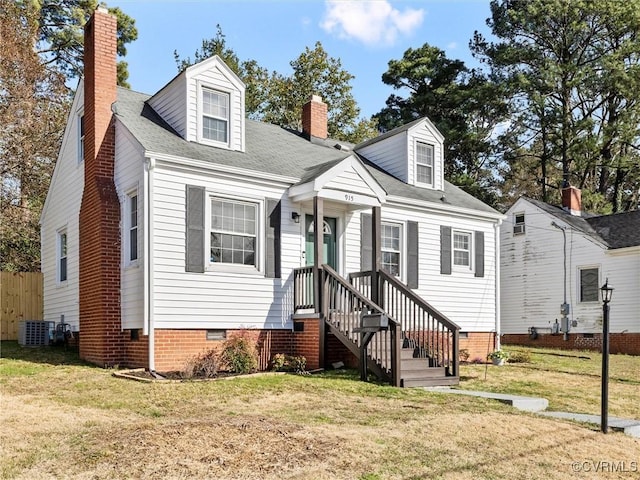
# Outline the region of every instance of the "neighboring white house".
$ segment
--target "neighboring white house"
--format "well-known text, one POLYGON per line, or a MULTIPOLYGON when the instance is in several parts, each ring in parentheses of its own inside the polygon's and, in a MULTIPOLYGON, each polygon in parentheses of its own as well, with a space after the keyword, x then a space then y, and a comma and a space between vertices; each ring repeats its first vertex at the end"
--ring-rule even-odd
POLYGON ((582 212, 580 191, 572 186, 563 191, 563 207, 553 206, 540 201, 522 197, 509 209, 501 233, 501 310, 503 343, 512 343, 571 348, 601 348, 603 308, 600 289, 607 280, 614 288, 610 309, 610 347, 612 352, 640 354, 640 211, 595 216, 582 212), (566 320, 564 326, 561 305, 567 301, 566 320))
MULTIPOLYGON (((113 28, 114 18, 98 9, 87 26, 85 74, 78 87, 42 218, 42 263, 46 320, 59 322, 61 318, 79 332, 81 356, 95 363, 143 366, 160 370, 179 369, 187 357, 210 347, 230 332, 250 329, 266 356, 286 350, 314 355, 296 343, 294 315, 301 305, 294 296, 294 279, 304 274, 304 267, 326 263, 342 277, 369 269, 378 258, 381 268, 429 302, 429 319, 441 315, 459 326, 460 347, 470 349, 473 356, 483 356, 499 330, 498 263, 499 226, 503 215, 444 180, 443 137, 425 117, 355 147, 327 139, 327 106, 315 95, 304 108, 302 133, 245 118, 245 84, 216 56, 186 69, 153 96, 115 87, 115 53, 113 43, 97 40, 113 28), (315 233, 315 225, 322 225, 322 242, 315 233), (323 260, 315 263, 314 256, 322 250, 323 260)), ((320 327, 319 365, 335 355, 329 333, 320 327)), ((445 333, 425 324, 413 331, 445 333)))

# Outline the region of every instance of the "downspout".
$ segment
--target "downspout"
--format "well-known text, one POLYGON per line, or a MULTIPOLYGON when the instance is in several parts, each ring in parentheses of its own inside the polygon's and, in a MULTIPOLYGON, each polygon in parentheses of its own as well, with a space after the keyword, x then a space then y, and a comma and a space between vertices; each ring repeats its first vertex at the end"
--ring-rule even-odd
POLYGON ((501 280, 500 257, 500 227, 502 223, 501 218, 494 225, 495 256, 495 301, 495 318, 496 346, 497 351, 501 348, 500 335, 501 337, 501 280))
POLYGON ((563 303, 561 307, 562 321, 561 327, 563 332, 563 340, 566 341, 568 340, 569 323, 568 318, 567 289, 567 250, 566 231, 566 227, 562 227, 552 220, 551 224, 552 226, 561 230, 563 235, 563 270, 564 274, 563 279, 563 303))
POLYGON ((153 170, 155 166, 155 159, 151 158, 145 158, 144 165, 144 216, 145 220, 144 237, 144 255, 145 260, 144 277, 144 317, 146 321, 142 333, 148 335, 148 369, 151 373, 155 371, 155 334, 153 318, 153 285, 152 276, 153 270, 152 265, 153 261, 152 250, 152 231, 151 204, 153 184, 153 170))

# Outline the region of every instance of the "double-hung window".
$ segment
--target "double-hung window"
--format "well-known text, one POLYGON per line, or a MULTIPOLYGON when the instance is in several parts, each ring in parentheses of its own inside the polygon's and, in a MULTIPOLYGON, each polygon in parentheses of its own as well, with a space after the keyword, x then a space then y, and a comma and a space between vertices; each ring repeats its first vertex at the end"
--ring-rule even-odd
POLYGON ((58 282, 65 282, 67 279, 67 234, 66 230, 58 231, 58 240, 57 245, 58 251, 57 260, 58 268, 58 282))
POLYGON ((213 197, 211 203, 210 263, 246 265, 258 267, 257 260, 258 234, 258 217, 259 207, 257 203, 213 197))
POLYGON ((599 287, 598 283, 599 275, 599 268, 580 268, 580 302, 599 302, 599 287))
POLYGON ((203 139, 216 142, 227 143, 228 139, 229 115, 229 94, 206 88, 202 88, 202 135, 203 139))
POLYGON ((465 267, 469 269, 472 269, 471 258, 471 233, 467 232, 453 231, 453 265, 459 267, 465 267))
POLYGON ((128 258, 129 262, 135 262, 138 258, 138 196, 136 192, 128 195, 128 206, 127 210, 128 220, 128 258))
POLYGON ((401 273, 401 225, 392 223, 381 222, 381 242, 382 268, 390 274, 399 277, 401 273))
POLYGON ((85 133, 85 129, 84 114, 80 113, 78 119, 78 163, 81 163, 84 159, 84 149, 85 133))
POLYGON ((416 142, 416 183, 429 185, 433 185, 434 154, 434 146, 423 142, 416 142))
POLYGON ((516 213, 514 215, 513 234, 516 235, 520 235, 525 233, 525 213, 516 213))

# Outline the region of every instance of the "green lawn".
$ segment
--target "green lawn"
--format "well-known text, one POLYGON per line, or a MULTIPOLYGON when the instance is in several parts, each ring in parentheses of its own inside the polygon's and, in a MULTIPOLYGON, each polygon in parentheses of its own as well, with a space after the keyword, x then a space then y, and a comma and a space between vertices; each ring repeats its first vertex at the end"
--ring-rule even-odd
MULTIPOLYGON (((52 348, 21 348, 14 342, 2 342, 0 365, 1 416, 0 441, 0 478, 22 479, 47 478, 108 479, 131 478, 166 479, 188 478, 209 479, 451 479, 576 478, 574 462, 595 466, 597 461, 626 462, 638 461, 640 441, 618 433, 603 435, 596 428, 519 412, 495 401, 359 382, 355 371, 338 371, 308 376, 288 375, 266 375, 222 381, 170 383, 143 383, 114 377, 111 371, 84 364, 72 353, 52 348)), ((577 388, 595 402, 598 394, 581 385, 593 376, 591 364, 535 352, 532 363, 488 368, 485 381, 485 366, 464 366, 462 388, 509 389, 524 393, 535 390, 537 381, 557 404, 567 390, 577 388), (548 382, 550 374, 563 376, 561 382, 548 382)), ((626 366, 612 359, 612 373, 625 386, 627 372, 633 372, 640 360, 631 358, 626 366)), ((606 478, 629 478, 628 472, 607 473, 606 478)))

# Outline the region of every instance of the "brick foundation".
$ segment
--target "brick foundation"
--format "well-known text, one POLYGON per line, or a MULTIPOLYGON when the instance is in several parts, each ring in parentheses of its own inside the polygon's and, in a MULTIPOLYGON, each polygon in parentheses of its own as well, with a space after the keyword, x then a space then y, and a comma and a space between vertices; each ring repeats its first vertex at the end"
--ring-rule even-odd
MULTIPOLYGON (((538 334, 537 339, 533 339, 527 334, 507 334, 503 335, 501 340, 504 345, 516 345, 553 348, 572 350, 582 350, 601 351, 602 334, 597 333, 592 336, 579 333, 570 333, 567 340, 565 341, 562 334, 544 334, 538 334)), ((610 353, 614 354, 618 353, 632 355, 640 355, 640 333, 611 333, 609 339, 610 353)))
MULTIPOLYGON (((467 362, 485 362, 489 353, 495 350, 496 346, 496 337, 494 332, 466 332, 466 338, 460 338, 459 345, 460 351, 463 353, 468 353, 467 362)), ((462 354, 460 360, 464 360, 463 355, 462 354)))

